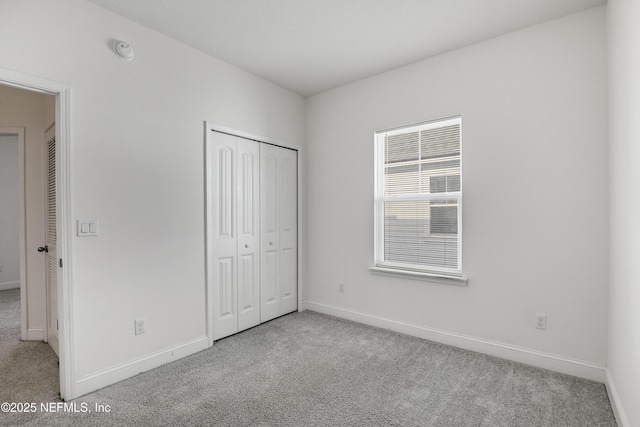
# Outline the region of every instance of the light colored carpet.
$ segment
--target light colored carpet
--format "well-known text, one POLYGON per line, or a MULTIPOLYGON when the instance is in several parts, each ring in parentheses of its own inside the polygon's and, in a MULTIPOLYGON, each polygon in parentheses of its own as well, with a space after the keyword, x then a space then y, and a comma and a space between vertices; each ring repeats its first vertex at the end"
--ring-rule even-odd
MULTIPOLYGON (((13 289, 0 291, 0 402, 39 402, 60 401, 59 394, 59 381, 58 358, 48 344, 41 342, 20 342, 20 289, 13 289)), ((6 414, 0 413, 0 424, 3 424, 6 414)))
POLYGON ((108 426, 112 425, 145 426, 470 426, 478 427, 515 426, 616 426, 604 385, 351 322, 307 311, 285 316, 218 342, 212 348, 77 399, 76 403, 111 405, 111 413, 71 414, 24 414, 6 421, 29 426, 108 426))

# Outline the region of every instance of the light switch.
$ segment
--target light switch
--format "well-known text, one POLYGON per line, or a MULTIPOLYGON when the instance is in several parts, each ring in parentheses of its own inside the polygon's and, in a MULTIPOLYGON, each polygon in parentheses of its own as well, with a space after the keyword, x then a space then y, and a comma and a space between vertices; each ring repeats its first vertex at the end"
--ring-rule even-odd
POLYGON ((79 237, 98 236, 98 219, 78 219, 77 222, 77 234, 79 237))

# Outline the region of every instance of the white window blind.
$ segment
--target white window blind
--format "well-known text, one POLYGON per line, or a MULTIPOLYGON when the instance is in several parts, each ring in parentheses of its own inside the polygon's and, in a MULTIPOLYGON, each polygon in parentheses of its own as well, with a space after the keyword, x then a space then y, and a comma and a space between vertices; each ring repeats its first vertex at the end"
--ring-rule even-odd
POLYGON ((461 118, 458 117, 375 133, 376 148, 375 229, 375 266, 458 275, 461 273, 461 118))

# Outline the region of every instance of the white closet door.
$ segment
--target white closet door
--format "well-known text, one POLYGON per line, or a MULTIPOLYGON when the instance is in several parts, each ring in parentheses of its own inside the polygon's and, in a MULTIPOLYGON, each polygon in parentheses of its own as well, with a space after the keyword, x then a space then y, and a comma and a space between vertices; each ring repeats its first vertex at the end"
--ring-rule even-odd
POLYGON ((260 150, 260 171, 261 175, 260 188, 261 218, 261 321, 264 322, 297 309, 297 155, 295 151, 262 143, 260 150))
POLYGON ((264 322, 280 316, 280 302, 278 286, 279 276, 279 248, 278 191, 278 148, 267 144, 262 144, 260 148, 260 177, 261 231, 261 321, 264 322))
POLYGON ((238 331, 237 296, 237 246, 236 223, 236 137, 211 131, 207 147, 208 177, 207 198, 210 203, 208 207, 208 231, 210 241, 208 247, 208 288, 211 292, 208 296, 212 314, 212 328, 214 340, 230 335, 238 331))
POLYGON ((298 273, 297 221, 297 152, 289 149, 280 149, 280 179, 279 183, 280 193, 280 204, 279 208, 280 214, 280 285, 281 315, 297 310, 297 277, 298 273))
POLYGON ((238 307, 238 332, 260 324, 260 271, 259 222, 260 218, 259 209, 259 162, 260 156, 259 143, 241 138, 237 138, 237 220, 238 232, 237 261, 238 279, 237 283, 238 307))
POLYGON ((297 309, 298 250, 297 245, 297 151, 271 145, 211 130, 206 135, 207 232, 207 310, 210 345, 215 341, 293 311, 297 309))

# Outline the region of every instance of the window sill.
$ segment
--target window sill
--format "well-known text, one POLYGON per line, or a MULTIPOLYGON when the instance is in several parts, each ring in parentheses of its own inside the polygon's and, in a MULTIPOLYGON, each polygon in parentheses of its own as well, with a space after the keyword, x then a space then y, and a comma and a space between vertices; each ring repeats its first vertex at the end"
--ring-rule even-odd
POLYGON ((433 273, 396 269, 386 267, 370 266, 369 269, 372 274, 396 277, 446 284, 461 286, 468 286, 468 279, 467 277, 433 273))

